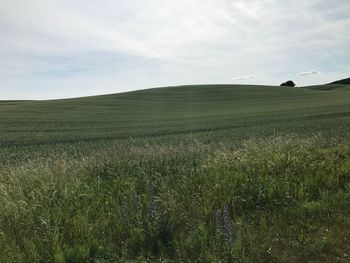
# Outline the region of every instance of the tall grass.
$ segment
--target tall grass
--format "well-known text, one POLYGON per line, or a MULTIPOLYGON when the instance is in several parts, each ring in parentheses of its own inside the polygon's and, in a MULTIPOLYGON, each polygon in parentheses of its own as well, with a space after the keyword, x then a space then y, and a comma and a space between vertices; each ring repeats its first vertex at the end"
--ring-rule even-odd
POLYGON ((2 164, 0 174, 0 262, 156 262, 299 262, 303 261, 328 262, 347 262, 350 245, 350 144, 325 143, 322 138, 275 137, 264 140, 260 139, 247 140, 240 146, 217 144, 207 145, 199 142, 170 144, 112 145, 84 156, 73 157, 62 154, 52 154, 43 159, 34 157, 17 163, 2 164))

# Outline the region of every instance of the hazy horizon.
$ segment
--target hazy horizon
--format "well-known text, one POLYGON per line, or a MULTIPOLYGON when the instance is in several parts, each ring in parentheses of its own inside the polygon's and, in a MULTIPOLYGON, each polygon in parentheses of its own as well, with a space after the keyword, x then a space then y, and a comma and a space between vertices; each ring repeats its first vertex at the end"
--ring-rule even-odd
POLYGON ((226 0, 185 1, 163 0, 128 1, 124 0, 84 1, 80 0, 72 2, 67 0, 44 2, 38 0, 28 1, 20 0, 6 1, 0 0, 0 100, 19 99, 43 99, 66 98, 114 93, 155 87, 197 84, 244 84, 277 85, 290 79, 296 82, 299 86, 323 84, 344 78, 350 77, 350 38, 348 31, 350 24, 350 2, 343 0, 328 1, 324 0, 293 1, 261 0, 230 1, 226 0))

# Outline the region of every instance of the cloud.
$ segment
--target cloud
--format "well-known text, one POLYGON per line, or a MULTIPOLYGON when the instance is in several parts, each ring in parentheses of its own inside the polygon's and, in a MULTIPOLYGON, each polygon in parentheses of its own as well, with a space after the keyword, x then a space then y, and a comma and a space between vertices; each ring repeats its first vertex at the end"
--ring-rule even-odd
POLYGON ((301 72, 296 75, 299 76, 305 76, 314 75, 321 74, 321 72, 316 70, 310 70, 312 71, 301 72))
POLYGON ((255 79, 259 78, 255 75, 248 75, 250 76, 245 76, 233 77, 232 80, 248 80, 255 79))
MULTIPOLYGON (((297 72, 304 67, 317 68, 323 73, 315 78, 301 78, 300 85, 308 83, 312 80, 314 84, 332 81, 330 72, 350 72, 350 36, 348 32, 350 21, 347 11, 350 10, 350 0, 316 0, 308 1, 298 0, 290 2, 275 0, 164 0, 160 1, 148 0, 103 0, 99 1, 85 0, 52 0, 48 2, 39 0, 12 0, 0 2, 0 99, 7 99, 34 98, 68 97, 108 93, 159 86, 195 83, 224 83, 228 80, 244 80, 264 84, 275 84, 288 77, 291 72, 297 72), (245 76, 243 72, 253 72, 260 77, 249 75, 245 76), (233 71, 242 75, 231 79, 233 71)), ((299 76, 315 75, 311 72, 299 76)))

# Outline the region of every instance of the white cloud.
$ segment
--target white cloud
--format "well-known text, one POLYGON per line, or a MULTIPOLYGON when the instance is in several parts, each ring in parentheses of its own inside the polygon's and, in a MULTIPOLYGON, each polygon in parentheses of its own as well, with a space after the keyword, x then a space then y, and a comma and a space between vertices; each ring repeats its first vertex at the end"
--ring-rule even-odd
POLYGON ((298 73, 297 76, 305 76, 314 75, 321 74, 321 72, 316 70, 310 70, 312 71, 307 71, 298 73))
POLYGON ((255 75, 250 75, 248 76, 243 76, 237 77, 233 77, 232 80, 248 80, 255 79, 259 78, 255 75))

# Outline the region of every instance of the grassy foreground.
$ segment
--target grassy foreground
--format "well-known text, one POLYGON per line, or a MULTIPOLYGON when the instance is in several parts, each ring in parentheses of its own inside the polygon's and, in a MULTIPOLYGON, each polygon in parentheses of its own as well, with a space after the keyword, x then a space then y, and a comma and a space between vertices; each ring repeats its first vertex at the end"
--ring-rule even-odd
POLYGON ((266 140, 247 140, 238 148, 222 145, 211 146, 198 143, 172 145, 114 146, 81 159, 72 159, 61 156, 51 156, 43 160, 34 160, 18 167, 2 167, 0 177, 0 240, 0 262, 110 262, 143 261, 224 262, 347 262, 350 245, 350 146, 344 144, 329 146, 316 137, 310 138, 277 137, 266 140))
POLYGON ((0 262, 274 262, 350 262, 350 147, 349 138, 350 112, 350 86, 331 85, 299 89, 283 89, 275 87, 245 87, 213 86, 160 89, 115 95, 70 100, 35 102, 0 102, 0 148, 0 262))

